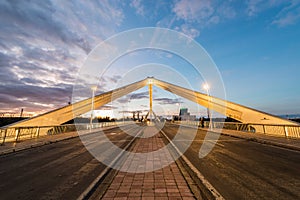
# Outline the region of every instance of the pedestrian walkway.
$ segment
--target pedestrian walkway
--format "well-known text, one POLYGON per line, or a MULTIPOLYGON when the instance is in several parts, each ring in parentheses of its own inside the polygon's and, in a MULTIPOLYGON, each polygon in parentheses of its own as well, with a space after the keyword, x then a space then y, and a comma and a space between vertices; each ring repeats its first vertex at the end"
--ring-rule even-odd
POLYGON ((137 140, 131 152, 135 153, 128 158, 123 165, 120 171, 119 170, 102 198, 108 200, 115 199, 113 200, 126 199, 162 199, 195 199, 195 198, 189 187, 176 162, 168 163, 172 157, 170 153, 166 148, 161 135, 154 126, 145 128, 143 137, 138 139, 137 140), (150 152, 155 152, 151 154, 147 154, 150 152))
MULTIPOLYGON (((7 142, 2 145, 0 145, 0 155, 9 153, 22 150, 40 146, 60 141, 73 138, 78 137, 78 132, 76 131, 71 131, 73 132, 69 132, 51 135, 43 136, 36 138, 14 142, 7 142)), ((98 130, 104 130, 112 128, 116 126, 109 126, 109 127, 93 129, 92 132, 94 132, 98 130)), ((80 131, 81 135, 90 133, 90 130, 84 130, 80 131)))
MULTIPOLYGON (((263 144, 267 144, 284 148, 300 151, 300 139, 298 138, 287 138, 274 135, 265 134, 257 132, 252 132, 240 131, 228 129, 224 129, 212 128, 214 129, 210 130, 211 132, 220 133, 227 136, 239 138, 251 141, 258 142, 263 144)), ((201 128, 197 126, 193 125, 180 125, 182 126, 199 129, 206 131, 209 131, 209 128, 201 128)))
POLYGON ((275 146, 287 148, 300 151, 300 139, 287 138, 283 137, 268 135, 259 133, 255 133, 239 131, 226 129, 223 129, 221 130, 223 135, 228 135, 228 136, 240 138, 252 141, 260 142, 260 143, 273 145, 275 146))

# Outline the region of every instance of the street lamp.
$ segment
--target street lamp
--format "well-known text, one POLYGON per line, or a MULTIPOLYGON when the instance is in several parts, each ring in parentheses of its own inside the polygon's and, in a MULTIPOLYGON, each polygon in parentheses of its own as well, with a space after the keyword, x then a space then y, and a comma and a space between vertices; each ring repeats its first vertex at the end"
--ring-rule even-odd
POLYGON ((210 122, 209 125, 210 128, 212 124, 211 125, 212 120, 211 119, 209 106, 210 102, 210 95, 209 91, 210 87, 208 83, 204 83, 203 85, 203 89, 205 89, 208 96, 208 100, 207 115, 210 122))
MULTIPOLYGON (((203 89, 205 89, 209 98, 210 95, 209 92, 209 86, 206 82, 204 85, 203 83, 203 89)), ((210 119, 209 105, 209 101, 208 103, 207 112, 208 119, 210 119)))
POLYGON ((124 106, 122 106, 123 110, 122 114, 123 112, 123 125, 124 123, 124 118, 125 118, 124 114, 125 110, 124 112, 124 106))
POLYGON ((90 125, 90 132, 92 128, 92 122, 94 115, 93 116, 94 112, 94 101, 95 91, 97 90, 97 86, 93 86, 91 87, 92 93, 92 97, 91 110, 90 125))

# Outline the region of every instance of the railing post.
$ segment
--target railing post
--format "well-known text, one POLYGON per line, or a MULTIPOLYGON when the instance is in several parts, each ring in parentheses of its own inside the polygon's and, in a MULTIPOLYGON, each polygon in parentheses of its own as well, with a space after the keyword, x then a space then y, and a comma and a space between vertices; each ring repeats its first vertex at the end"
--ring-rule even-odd
POLYGON ((7 133, 7 129, 5 129, 4 134, 3 140, 1 144, 2 145, 4 145, 7 133))
POLYGON ((40 127, 37 127, 36 136, 38 139, 40 131, 40 127))
POLYGON ((34 137, 32 136, 33 134, 33 127, 31 127, 30 130, 30 138, 34 137))
POLYGON ((15 141, 17 142, 19 138, 20 131, 19 128, 15 128, 15 141))
POLYGON ((289 136, 288 131, 286 126, 284 124, 283 129, 284 127, 285 137, 288 137, 289 136))

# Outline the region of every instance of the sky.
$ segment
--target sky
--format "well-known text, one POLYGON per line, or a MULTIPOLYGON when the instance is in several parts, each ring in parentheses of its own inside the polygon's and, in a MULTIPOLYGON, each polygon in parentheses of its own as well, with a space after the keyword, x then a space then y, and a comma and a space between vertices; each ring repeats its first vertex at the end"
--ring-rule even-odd
MULTIPOLYGON (((112 37, 126 31, 138 28, 151 27, 165 28, 182 33, 199 43, 211 58, 219 72, 223 82, 224 91, 227 100, 276 115, 300 114, 300 89, 298 85, 300 70, 300 1, 268 0, 227 1, 207 0, 143 1, 139 0, 125 1, 118 0, 84 1, 60 1, 56 0, 32 1, 10 1, 0 0, 0 112, 19 112, 23 108, 25 113, 40 114, 64 106, 74 100, 73 88, 78 82, 78 74, 85 68, 91 52, 95 52, 97 46, 112 37)), ((179 56, 171 53, 158 50, 149 49, 141 51, 130 52, 114 61, 105 73, 100 73, 103 68, 91 79, 99 80, 97 95, 128 83, 143 79, 147 75, 156 77, 178 85, 185 81, 191 89, 206 93, 201 86, 206 78, 198 75, 192 65, 179 56), (159 63, 160 68, 148 64, 159 63)), ((178 114, 180 107, 187 107, 191 113, 199 116, 206 114, 206 109, 173 94, 161 90, 154 87, 154 107, 159 114, 178 114)), ((122 115, 122 111, 148 110, 148 99, 147 88, 143 88, 111 103, 100 109, 103 115, 122 115)), ((90 97, 92 91, 87 91, 83 96, 90 97)), ((211 90, 218 87, 211 85, 211 90)))

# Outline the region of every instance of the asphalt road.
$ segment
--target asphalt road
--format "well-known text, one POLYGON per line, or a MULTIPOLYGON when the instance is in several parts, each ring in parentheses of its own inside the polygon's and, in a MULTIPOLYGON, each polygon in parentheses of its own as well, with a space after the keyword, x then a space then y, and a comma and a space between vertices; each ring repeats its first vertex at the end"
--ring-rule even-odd
MULTIPOLYGON (((16 199, 65 199, 76 199, 91 183, 101 172, 106 167, 98 161, 89 153, 81 142, 79 137, 43 146, 22 151, 6 155, 0 156, 0 200, 9 199, 9 200, 16 199)), ((105 131, 109 137, 111 141, 120 147, 123 148, 133 137, 126 134, 118 128, 115 128, 105 131)), ((102 144, 97 147, 99 151, 105 152, 109 150, 109 145, 102 144)), ((137 132, 139 128, 126 127, 126 130, 131 130, 131 132, 137 132)), ((93 139, 92 135, 87 135, 86 138, 93 139)), ((90 145, 95 145, 92 140, 90 145)))
MULTIPOLYGON (((198 153, 207 132, 199 129, 194 141, 185 153, 186 156, 213 186, 227 199, 300 199, 300 152, 262 144, 242 139, 233 138, 228 136, 221 136, 211 152, 205 157, 200 160, 198 153)), ((179 126, 174 125, 169 125, 162 130, 172 139, 176 133, 179 126)), ((189 135, 193 129, 191 128, 181 128, 184 134, 189 135)), ((182 141, 176 145, 182 144, 182 141)))
MULTIPOLYGON (((198 156, 200 147, 203 142, 206 132, 202 130, 198 130, 197 136, 185 154, 188 158, 214 187, 227 199, 300 199, 300 153, 298 152, 245 140, 225 136, 221 136, 213 149, 205 158, 201 159, 198 156)), ((82 144, 79 138, 75 138, 43 146, 1 156, 0 157, 0 199, 76 199, 100 173, 105 167, 92 156, 82 144)), ((118 146, 123 147, 133 138, 124 133, 119 128, 115 128, 105 131, 111 140, 118 146)), ((164 128, 164 132, 171 138, 176 134, 178 126, 174 125, 169 125, 164 128)), ((97 147, 99 151, 107 152, 110 148, 105 143, 97 147)), ((188 138, 193 129, 189 128, 183 128, 182 131, 188 138)), ((94 137, 86 135, 88 142, 90 138, 90 145, 95 145, 94 137)), ((130 127, 125 128, 131 132, 138 132, 138 129, 130 127)), ((182 141, 175 143, 179 146, 186 141, 182 141)))

